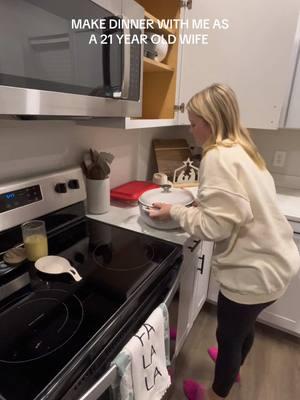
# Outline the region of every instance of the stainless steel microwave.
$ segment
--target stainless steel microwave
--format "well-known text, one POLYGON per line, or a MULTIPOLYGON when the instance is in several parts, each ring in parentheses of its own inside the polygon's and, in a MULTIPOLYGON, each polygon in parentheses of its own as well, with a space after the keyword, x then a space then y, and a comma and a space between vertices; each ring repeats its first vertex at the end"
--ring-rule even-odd
POLYGON ((94 117, 102 116, 109 117, 140 116, 142 108, 142 67, 143 45, 137 41, 130 40, 132 36, 138 37, 140 30, 124 22, 144 19, 144 9, 133 0, 0 0, 0 13, 1 17, 0 32, 1 39, 0 50, 0 115, 94 117), (128 40, 122 40, 122 35, 127 36, 128 40))

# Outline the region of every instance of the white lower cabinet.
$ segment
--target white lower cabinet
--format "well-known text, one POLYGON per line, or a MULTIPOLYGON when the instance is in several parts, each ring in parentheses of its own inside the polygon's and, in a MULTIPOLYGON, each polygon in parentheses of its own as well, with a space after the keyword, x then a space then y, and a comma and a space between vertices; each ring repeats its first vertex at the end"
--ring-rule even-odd
POLYGON ((300 289, 300 272, 297 277, 293 279, 286 292, 282 297, 273 304, 263 311, 260 315, 258 319, 259 321, 267 324, 279 329, 286 331, 295 335, 300 336, 300 313, 299 309, 300 289))
MULTIPOLYGON (((290 333, 297 336, 300 336, 300 313, 299 309, 300 291, 300 271, 297 276, 293 279, 286 292, 282 297, 273 304, 264 310, 257 320, 273 327, 290 333)), ((219 290, 219 286, 212 273, 210 276, 207 300, 216 305, 219 290)), ((299 248, 300 248, 300 240, 295 238, 299 248)))
MULTIPOLYGON (((191 237, 184 243, 183 250, 183 260, 180 291, 180 298, 178 316, 176 347, 176 354, 178 354, 193 324, 203 305, 206 300, 216 304, 219 290, 219 285, 211 272, 211 262, 214 243, 212 242, 201 241, 191 237)), ((299 309, 300 289, 300 271, 297 276, 293 279, 286 292, 280 299, 261 313, 258 319, 261 322, 300 337, 300 313, 299 309)), ((300 251, 300 234, 295 234, 295 239, 300 251)))
POLYGON ((215 279, 213 275, 212 271, 211 271, 209 283, 208 293, 207 298, 208 301, 214 304, 217 304, 219 289, 219 285, 215 279))
MULTIPOLYGON (((285 294, 277 301, 260 314, 259 321, 288 332, 298 336, 300 336, 300 312, 299 308, 300 292, 300 270, 298 275, 293 279, 288 288, 285 294)), ((294 233, 294 239, 300 252, 300 233, 294 233)), ((299 232, 300 227, 298 223, 292 226, 294 228, 295 232, 299 232)))
POLYGON ((183 260, 181 280, 180 291, 180 298, 178 316, 176 347, 176 354, 178 354, 189 332, 193 325, 194 321, 201 309, 207 297, 208 286, 210 273, 211 259, 213 247, 213 242, 201 241, 192 237, 184 243, 183 250, 183 260))
POLYGON ((193 301, 189 315, 191 326, 199 313, 207 298, 211 264, 211 260, 213 244, 212 242, 203 241, 201 251, 198 257, 198 262, 196 263, 196 267, 194 271, 193 301))

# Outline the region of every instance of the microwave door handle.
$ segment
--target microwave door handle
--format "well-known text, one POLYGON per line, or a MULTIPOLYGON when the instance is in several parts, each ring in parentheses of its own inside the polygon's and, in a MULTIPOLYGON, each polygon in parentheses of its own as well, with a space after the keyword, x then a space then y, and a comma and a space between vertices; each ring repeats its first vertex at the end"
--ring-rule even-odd
MULTIPOLYGON (((111 44, 109 41, 107 44, 103 46, 103 65, 104 83, 106 88, 108 88, 108 94, 112 95, 112 97, 117 99, 122 97, 122 91, 121 93, 123 83, 122 79, 122 84, 117 88, 112 86, 111 71, 111 44)), ((108 36, 114 34, 118 32, 122 32, 120 29, 116 28, 108 28, 104 31, 108 36)), ((107 18, 108 21, 111 18, 107 18)))
POLYGON ((107 89, 107 94, 113 95, 111 96, 116 99, 120 99, 122 97, 122 93, 123 79, 122 82, 122 86, 118 87, 113 87, 111 78, 110 59, 111 61, 110 47, 111 46, 107 45, 102 48, 104 48, 103 53, 104 51, 103 58, 103 62, 104 80, 104 84, 107 89))
MULTIPOLYGON (((122 76, 121 91, 113 91, 112 96, 117 99, 124 98, 122 99, 127 99, 129 95, 130 73, 130 69, 131 47, 130 43, 126 43, 125 38, 130 36, 130 29, 125 26, 123 30, 123 35, 124 40, 123 49, 123 69, 122 76)), ((104 60, 104 69, 106 72, 106 81, 111 87, 110 64, 110 55, 108 55, 106 63, 104 60)), ((108 33, 115 33, 119 29, 111 29, 108 33)), ((127 19, 123 15, 122 19, 127 19)))
MULTIPOLYGON (((130 29, 126 27, 124 27, 123 32, 124 36, 123 57, 123 76, 121 90, 122 92, 121 96, 123 99, 127 99, 129 95, 130 73, 131 50, 131 47, 130 43, 126 43, 126 39, 124 38, 129 38, 130 36, 130 29)), ((127 18, 123 16, 123 20, 127 18)))
POLYGON ((111 86, 111 82, 110 63, 110 46, 108 45, 104 45, 103 48, 103 63, 102 61, 103 69, 103 75, 105 88, 109 88, 108 93, 110 92, 111 86))
POLYGON ((117 367, 118 366, 114 365, 109 368, 109 369, 88 391, 81 396, 78 400, 98 400, 101 395, 114 383, 117 378, 118 374, 117 367))

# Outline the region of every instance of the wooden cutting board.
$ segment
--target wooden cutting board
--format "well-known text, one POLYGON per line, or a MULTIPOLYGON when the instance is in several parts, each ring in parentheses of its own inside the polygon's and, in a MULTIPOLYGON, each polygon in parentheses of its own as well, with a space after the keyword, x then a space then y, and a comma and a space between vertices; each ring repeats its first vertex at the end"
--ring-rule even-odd
POLYGON ((193 158, 189 146, 185 139, 154 139, 152 142, 155 155, 157 171, 158 172, 164 173, 168 176, 169 180, 173 181, 174 170, 182 166, 183 161, 185 161, 189 158, 193 158))

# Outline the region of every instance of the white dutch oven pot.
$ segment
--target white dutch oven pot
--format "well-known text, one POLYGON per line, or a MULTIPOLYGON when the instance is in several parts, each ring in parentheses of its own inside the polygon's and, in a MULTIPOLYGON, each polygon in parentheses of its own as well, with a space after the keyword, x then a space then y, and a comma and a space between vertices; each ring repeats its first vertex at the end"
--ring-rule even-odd
POLYGON ((159 188, 149 190, 143 193, 139 198, 138 202, 141 216, 144 221, 150 226, 155 228, 160 229, 166 230, 179 228, 180 226, 178 222, 173 220, 162 221, 155 219, 150 218, 148 214, 149 210, 153 208, 153 203, 159 203, 157 202, 172 204, 180 204, 186 206, 190 206, 194 201, 194 197, 190 191, 183 189, 171 188, 170 185, 163 185, 159 188))

